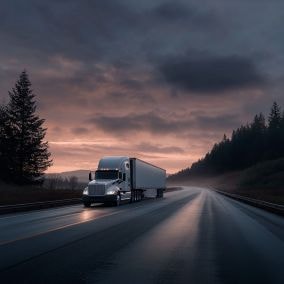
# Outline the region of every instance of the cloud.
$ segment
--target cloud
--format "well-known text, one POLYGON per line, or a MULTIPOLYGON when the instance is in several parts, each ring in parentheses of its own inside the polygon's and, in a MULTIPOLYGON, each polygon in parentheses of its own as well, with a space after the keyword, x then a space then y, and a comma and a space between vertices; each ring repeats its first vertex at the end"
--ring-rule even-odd
POLYGON ((193 28, 198 31, 206 29, 211 31, 217 31, 222 29, 221 21, 219 17, 215 14, 210 11, 206 11, 206 9, 201 10, 201 9, 192 3, 189 2, 185 3, 178 1, 171 1, 162 3, 156 7, 152 12, 152 21, 157 23, 170 25, 177 24, 181 28, 186 28, 193 31, 193 28), (186 25, 183 27, 180 25, 186 25))
POLYGON ((170 57, 158 66, 158 70, 165 81, 171 85, 188 92, 195 92, 203 94, 209 94, 253 87, 262 86, 265 82, 264 76, 260 73, 252 59, 235 55, 229 56, 207 56, 196 58, 186 55, 187 56, 170 57))
POLYGON ((189 9, 188 6, 178 2, 165 2, 158 6, 153 10, 153 13, 154 17, 158 17, 163 19, 166 21, 170 21, 184 19, 188 19, 188 17, 192 14, 189 9))
POLYGON ((181 147, 175 146, 168 146, 156 145, 146 142, 144 142, 134 147, 138 150, 142 152, 159 153, 168 154, 177 153, 181 153, 179 154, 186 152, 181 147))
MULTIPOLYGON (((212 130, 219 131, 231 129, 240 125, 240 119, 239 115, 234 114, 208 115, 197 115, 185 117, 171 112, 167 118, 152 112, 142 114, 135 114, 133 113, 122 116, 114 116, 98 115, 95 117, 88 120, 87 123, 93 125, 107 133, 114 135, 124 135, 131 132, 139 133, 140 132, 147 132, 156 135, 178 135, 182 136, 195 130, 212 130)), ((147 144, 140 144, 143 146, 147 147, 147 144)), ((155 148, 159 153, 159 147, 155 148)))
POLYGON ((82 127, 75 127, 77 128, 72 128, 71 130, 73 134, 80 135, 89 133, 89 129, 82 127))
POLYGON ((283 4, 280 0, 262 1, 261 5, 240 1, 147 0, 143 1, 120 0, 88 1, 66 0, 56 1, 13 0, 1 2, 0 17, 0 103, 8 101, 8 92, 13 86, 20 72, 27 68, 39 105, 39 115, 46 119, 47 140, 63 144, 51 144, 56 170, 57 164, 75 168, 93 164, 93 153, 99 158, 103 153, 113 155, 127 152, 147 158, 160 156, 163 165, 176 170, 203 155, 225 133, 230 134, 232 129, 251 120, 255 113, 268 110, 272 101, 283 102, 283 73, 283 37, 279 37, 283 29, 281 22, 284 16, 283 4), (96 141, 99 139, 110 139, 112 144, 104 143, 104 147, 79 145, 67 146, 65 142, 96 141))
POLYGON ((233 114, 223 114, 225 115, 213 116, 196 116, 195 119, 196 122, 195 127, 199 127, 201 129, 224 130, 224 132, 227 130, 231 130, 240 126, 241 124, 240 118, 239 115, 233 114))
POLYGON ((129 132, 140 132, 147 131, 156 134, 162 134, 173 133, 179 129, 183 128, 185 126, 183 121, 176 121, 173 119, 167 119, 160 116, 152 112, 141 114, 130 114, 122 116, 113 116, 99 115, 93 118, 88 120, 87 122, 95 125, 100 129, 106 132, 112 132, 118 134, 123 134, 129 132))

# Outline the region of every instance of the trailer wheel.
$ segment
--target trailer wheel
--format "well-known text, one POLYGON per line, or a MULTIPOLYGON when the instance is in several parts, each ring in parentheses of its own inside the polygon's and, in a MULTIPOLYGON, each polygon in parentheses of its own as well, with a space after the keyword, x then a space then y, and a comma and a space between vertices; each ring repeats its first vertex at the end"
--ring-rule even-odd
POLYGON ((163 196, 163 189, 159 188, 158 190, 157 188, 157 198, 162 198, 163 196))

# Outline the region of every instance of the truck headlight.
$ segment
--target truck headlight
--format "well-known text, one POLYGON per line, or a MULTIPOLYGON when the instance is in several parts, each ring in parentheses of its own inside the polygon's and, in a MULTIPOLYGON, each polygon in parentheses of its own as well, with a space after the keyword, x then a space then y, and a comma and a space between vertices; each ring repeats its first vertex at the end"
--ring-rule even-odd
POLYGON ((83 195, 88 195, 88 187, 86 187, 83 191, 83 195))
POLYGON ((117 194, 117 193, 119 190, 120 189, 116 186, 111 186, 111 187, 107 189, 106 194, 108 195, 112 195, 117 194))

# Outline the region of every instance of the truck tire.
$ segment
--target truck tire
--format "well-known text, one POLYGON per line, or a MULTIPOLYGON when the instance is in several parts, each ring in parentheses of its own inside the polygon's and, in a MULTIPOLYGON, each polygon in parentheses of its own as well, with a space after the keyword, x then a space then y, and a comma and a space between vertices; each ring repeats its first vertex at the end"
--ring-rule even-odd
POLYGON ((91 202, 89 201, 83 201, 84 207, 88 208, 91 207, 91 202))
POLYGON ((116 200, 114 203, 115 206, 119 206, 121 202, 121 196, 122 195, 118 194, 117 193, 116 200))
POLYGON ((143 199, 144 195, 142 190, 140 190, 139 199, 141 202, 143 199))
POLYGON ((163 194, 164 190, 160 188, 158 189, 157 190, 157 198, 162 198, 163 196, 163 194))

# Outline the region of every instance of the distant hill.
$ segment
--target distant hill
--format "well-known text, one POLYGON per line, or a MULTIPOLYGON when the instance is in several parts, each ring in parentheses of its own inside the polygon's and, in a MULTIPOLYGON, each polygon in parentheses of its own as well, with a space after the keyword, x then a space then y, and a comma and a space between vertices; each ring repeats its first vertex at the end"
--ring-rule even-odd
POLYGON ((51 177, 55 175, 58 175, 62 177, 63 178, 70 178, 72 176, 76 176, 78 179, 80 183, 86 183, 88 182, 89 170, 77 170, 75 171, 70 171, 58 173, 54 173, 46 174, 47 177, 51 177))

